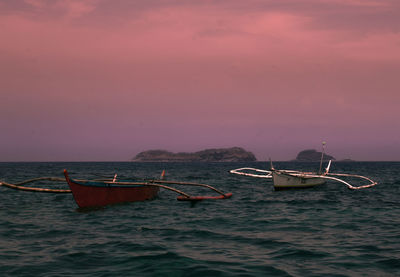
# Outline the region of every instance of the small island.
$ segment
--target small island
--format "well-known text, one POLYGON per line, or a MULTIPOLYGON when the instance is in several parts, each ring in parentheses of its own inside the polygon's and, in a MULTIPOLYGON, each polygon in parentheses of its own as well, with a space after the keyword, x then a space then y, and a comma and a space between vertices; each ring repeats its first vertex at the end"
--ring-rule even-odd
POLYGON ((138 162, 249 162, 256 161, 254 154, 239 147, 233 147, 231 148, 205 149, 205 150, 190 153, 186 152, 175 153, 164 150, 150 150, 142 152, 136 155, 131 161, 138 162))
MULTIPOLYGON (((304 150, 298 153, 298 154, 295 160, 293 161, 306 162, 317 162, 321 160, 321 158, 322 152, 319 152, 313 149, 307 149, 309 150, 304 150)), ((335 160, 335 158, 325 153, 323 159, 323 161, 335 160)))

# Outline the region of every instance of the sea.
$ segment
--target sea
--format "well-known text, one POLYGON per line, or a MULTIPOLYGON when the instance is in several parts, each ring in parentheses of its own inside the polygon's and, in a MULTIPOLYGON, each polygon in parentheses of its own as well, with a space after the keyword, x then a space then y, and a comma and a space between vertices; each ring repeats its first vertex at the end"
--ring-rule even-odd
MULTIPOLYGON (((158 178, 164 169, 168 180, 209 184, 225 192, 233 193, 232 198, 221 200, 206 200, 194 203, 178 201, 176 192, 162 189, 156 199, 150 201, 118 204, 92 209, 79 209, 71 194, 55 194, 20 191, 0 186, 0 276, 248 276, 400 276, 400 162, 333 162, 330 172, 357 174, 369 177, 378 182, 375 187, 350 191, 344 184, 332 181, 314 188, 294 190, 274 191, 271 180, 229 174, 229 170, 242 167, 269 168, 268 162, 232 163, 146 163, 124 162, 52 162, 12 163, 2 162, 0 166, 0 180, 13 183, 32 178, 48 176, 63 177, 63 170, 67 168, 72 178, 87 178, 112 177, 118 173, 118 180, 127 179, 143 180, 158 178)), ((275 162, 275 169, 317 170, 320 163, 275 162)), ((213 195, 212 191, 205 188, 178 185, 174 187, 196 196, 213 195)), ((65 183, 36 184, 40 187, 57 188, 68 188, 65 183)), ((365 184, 356 178, 349 182, 355 186, 365 184)))

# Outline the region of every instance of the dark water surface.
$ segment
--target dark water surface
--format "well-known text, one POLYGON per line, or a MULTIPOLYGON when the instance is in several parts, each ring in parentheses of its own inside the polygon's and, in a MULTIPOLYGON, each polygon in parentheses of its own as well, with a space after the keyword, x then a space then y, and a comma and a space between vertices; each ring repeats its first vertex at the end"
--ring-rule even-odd
MULTIPOLYGON (((332 163, 331 172, 365 175, 380 183, 373 188, 351 191, 343 184, 332 182, 306 190, 273 191, 271 181, 228 174, 230 169, 247 166, 267 169, 267 163, 106 163, 0 163, 0 179, 11 183, 40 176, 62 176, 63 168, 69 169, 72 178, 95 178, 99 175, 113 176, 115 172, 121 177, 157 178, 165 168, 168 179, 175 180, 207 183, 234 195, 231 199, 202 201, 193 206, 189 203, 176 201, 176 194, 163 189, 156 200, 115 205, 93 210, 78 210, 71 194, 49 194, 18 191, 0 187, 0 276, 400 276, 400 162, 332 163)), ((277 169, 316 169, 320 164, 282 162, 274 164, 277 169)), ((208 191, 196 189, 198 195, 213 195, 208 191)), ((185 191, 194 191, 183 187, 178 187, 185 191)))

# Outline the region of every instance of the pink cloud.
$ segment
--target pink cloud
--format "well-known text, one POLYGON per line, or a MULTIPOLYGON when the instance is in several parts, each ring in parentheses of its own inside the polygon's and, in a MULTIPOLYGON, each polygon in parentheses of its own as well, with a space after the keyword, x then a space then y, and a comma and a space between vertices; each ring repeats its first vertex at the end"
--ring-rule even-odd
MULTIPOLYGON (((40 22, 17 16, 2 17, 3 25, 13 26, 9 33, 6 28, 2 35, 8 38, 4 47, 8 51, 18 51, 18 55, 24 54, 23 48, 39 52, 43 55, 63 55, 62 57, 90 58, 111 60, 130 59, 148 59, 148 56, 166 59, 177 56, 190 59, 202 56, 250 56, 276 60, 279 55, 279 60, 288 57, 282 53, 291 53, 291 59, 320 56, 334 59, 358 56, 360 59, 362 51, 366 51, 365 58, 386 59, 399 56, 398 33, 390 32, 375 34, 357 34, 351 31, 317 29, 312 17, 280 12, 256 12, 250 15, 217 11, 212 12, 210 8, 178 8, 174 7, 145 12, 116 26, 119 32, 113 32, 113 24, 107 28, 97 28, 90 25, 76 25, 72 22, 67 22, 62 19, 53 20, 51 25, 46 21, 40 22)), ((81 16, 94 10, 94 2, 83 3, 71 1, 58 1, 58 6, 68 7, 66 13, 72 16, 81 16)))
POLYGON ((63 18, 67 18, 74 19, 85 15, 91 12, 95 9, 98 0, 87 0, 83 1, 75 0, 54 0, 50 1, 46 0, 24 0, 23 2, 29 6, 33 7, 36 12, 40 11, 45 13, 58 11, 63 14, 63 18))
POLYGON ((70 0, 66 0, 62 1, 58 1, 55 6, 66 11, 66 16, 73 19, 76 18, 83 16, 91 12, 95 9, 97 0, 89 0, 84 1, 70 0))
POLYGON ((333 3, 338 4, 338 5, 362 7, 370 7, 374 8, 379 7, 388 7, 392 6, 387 2, 389 1, 384 1, 366 0, 325 0, 322 2, 333 3))
POLYGON ((367 34, 363 37, 359 37, 351 41, 344 41, 337 44, 336 48, 346 57, 363 61, 392 62, 396 62, 400 61, 400 32, 398 33, 377 33, 367 34))
POLYGON ((25 3, 29 5, 34 7, 35 8, 44 8, 46 4, 46 1, 44 0, 24 0, 25 3))

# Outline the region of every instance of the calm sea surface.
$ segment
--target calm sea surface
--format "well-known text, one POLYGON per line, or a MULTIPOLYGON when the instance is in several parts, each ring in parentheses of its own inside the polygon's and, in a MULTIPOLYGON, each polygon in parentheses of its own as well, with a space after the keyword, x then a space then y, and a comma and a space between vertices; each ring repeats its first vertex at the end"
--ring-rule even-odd
MULTIPOLYGON (((400 162, 356 162, 352 163, 336 162, 331 165, 331 172, 360 174, 370 177, 380 183, 373 188, 351 191, 343 184, 332 182, 306 190, 273 191, 271 181, 228 174, 230 169, 247 166, 267 169, 267 163, 114 163, 0 163, 0 179, 11 183, 41 176, 62 176, 63 168, 68 169, 72 178, 97 178, 101 176, 113 176, 116 172, 120 178, 157 178, 165 168, 167 180, 174 180, 207 183, 233 195, 232 199, 203 201, 194 205, 176 200, 176 194, 162 189, 158 198, 151 201, 114 205, 94 210, 79 210, 71 194, 49 194, 18 191, 0 187, 0 276, 400 276, 400 162)), ((307 163, 277 162, 273 165, 278 169, 318 169, 319 163, 307 163)), ((178 188, 196 195, 213 195, 209 191, 179 186, 178 188)), ((46 187, 68 187, 52 185, 46 187)))

